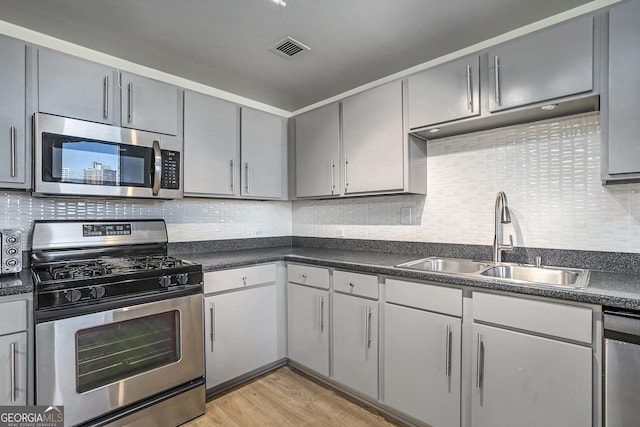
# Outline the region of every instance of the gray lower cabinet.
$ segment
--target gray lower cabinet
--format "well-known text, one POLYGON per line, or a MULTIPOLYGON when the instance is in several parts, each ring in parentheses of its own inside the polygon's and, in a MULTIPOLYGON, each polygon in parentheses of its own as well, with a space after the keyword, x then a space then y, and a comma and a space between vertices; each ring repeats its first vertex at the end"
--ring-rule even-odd
POLYGON ((592 426, 592 348, 485 325, 473 324, 475 357, 473 364, 472 427, 540 427, 592 426))
POLYGON ((405 139, 403 121, 403 90, 401 81, 394 81, 344 99, 342 103, 343 163, 344 194, 400 191, 404 189, 404 145, 405 139))
POLYGON ((29 355, 28 350, 28 305, 26 300, 15 300, 6 302, 0 302, 0 405, 26 405, 28 401, 29 386, 26 377, 34 378, 28 374, 29 355))
POLYGON ((181 116, 182 89, 166 83, 131 73, 121 72, 121 126, 123 127, 172 135, 181 135, 182 126, 178 123, 181 116))
POLYGON ((288 353, 289 359, 329 378, 329 291, 288 282, 287 286, 288 328, 288 353))
POLYGON ((51 114, 113 125, 120 125, 119 108, 119 89, 117 85, 118 71, 111 67, 52 50, 41 48, 38 51, 38 111, 51 114))
POLYGON ((335 292, 333 296, 332 308, 333 316, 333 379, 359 392, 376 399, 378 395, 378 301, 343 294, 335 292))
POLYGON ((26 69, 26 47, 24 42, 0 36, 0 55, 2 59, 0 63, 0 94, 2 98, 0 105, 0 186, 6 188, 28 188, 30 184, 29 177, 30 161, 27 157, 29 144, 26 135, 26 93, 25 89, 26 69))
POLYGON ((593 90, 593 16, 584 16, 505 43, 489 49, 489 101, 490 111, 494 112, 593 90))
POLYGON ((640 83, 640 48, 640 26, 640 2, 631 1, 615 5, 609 12, 608 102, 603 102, 602 108, 603 148, 603 180, 640 178, 640 119, 640 104, 638 103, 640 83))
POLYGON ((540 427, 592 426, 594 411, 593 375, 595 359, 593 345, 599 338, 594 338, 593 314, 590 308, 539 300, 478 292, 473 292, 473 342, 471 398, 472 407, 471 420, 472 427, 540 427))
POLYGON ((341 193, 340 169, 340 134, 339 103, 333 103, 299 115, 295 119, 296 197, 308 197, 329 196, 341 193))
POLYGON ((281 117, 257 110, 243 107, 241 111, 241 196, 255 198, 269 198, 278 199, 283 197, 286 184, 286 120, 281 117))
POLYGON ((272 263, 205 273, 204 278, 205 341, 206 387, 210 389, 275 362, 279 357, 278 343, 279 339, 279 310, 284 301, 279 301, 276 265, 272 263))
POLYGON ((408 77, 409 127, 412 129, 480 115, 480 56, 476 54, 436 66, 408 77))
POLYGON ((277 360, 276 284, 272 284, 248 289, 244 289, 205 298, 205 340, 206 362, 206 388, 211 388, 273 362, 277 360))
POLYGON ((209 196, 233 196, 239 194, 240 173, 239 152, 239 107, 235 104, 199 93, 186 91, 184 97, 184 164, 188 166, 184 172, 184 195, 209 196))

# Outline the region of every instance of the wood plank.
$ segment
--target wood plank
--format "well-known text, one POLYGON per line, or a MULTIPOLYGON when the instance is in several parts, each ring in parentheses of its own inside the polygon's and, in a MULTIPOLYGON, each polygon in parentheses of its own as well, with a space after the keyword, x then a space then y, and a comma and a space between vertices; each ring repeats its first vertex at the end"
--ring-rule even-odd
POLYGON ((235 426, 357 426, 398 426, 402 425, 363 405, 289 367, 285 366, 267 374, 215 398, 207 403, 206 414, 183 425, 184 427, 235 426))

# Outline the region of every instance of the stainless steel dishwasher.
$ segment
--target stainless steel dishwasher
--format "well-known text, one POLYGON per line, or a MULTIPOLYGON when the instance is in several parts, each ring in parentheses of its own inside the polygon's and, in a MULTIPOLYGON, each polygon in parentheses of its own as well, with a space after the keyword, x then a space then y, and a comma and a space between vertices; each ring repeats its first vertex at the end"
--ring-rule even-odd
POLYGON ((605 427, 623 427, 638 426, 640 422, 640 313, 613 311, 606 310, 604 314, 605 359, 604 380, 604 403, 605 427))

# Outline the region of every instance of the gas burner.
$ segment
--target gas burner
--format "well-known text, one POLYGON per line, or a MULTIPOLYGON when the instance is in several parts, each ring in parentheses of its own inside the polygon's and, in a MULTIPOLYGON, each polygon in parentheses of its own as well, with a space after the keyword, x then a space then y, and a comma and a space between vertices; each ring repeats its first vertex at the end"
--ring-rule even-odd
POLYGON ((48 270, 52 280, 59 280, 77 279, 102 276, 109 274, 111 274, 112 270, 111 266, 101 261, 91 261, 87 262, 75 262, 59 265, 51 265, 48 270))
POLYGON ((162 269, 173 268, 182 266, 184 263, 180 260, 170 257, 160 255, 162 256, 154 256, 138 257, 126 258, 131 263, 130 268, 135 269, 153 270, 162 269))

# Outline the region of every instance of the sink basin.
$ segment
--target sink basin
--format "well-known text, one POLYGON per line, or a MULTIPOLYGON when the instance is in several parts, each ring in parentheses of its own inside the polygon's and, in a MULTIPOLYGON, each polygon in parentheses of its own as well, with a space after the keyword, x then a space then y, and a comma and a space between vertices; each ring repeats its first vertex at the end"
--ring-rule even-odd
POLYGON ((450 258, 425 258, 418 260, 412 261, 398 265, 395 267, 435 272, 439 272, 455 274, 466 274, 478 272, 490 266, 490 264, 471 260, 450 258))
POLYGON ((532 266, 512 265, 499 265, 487 269, 479 273, 483 276, 505 279, 512 281, 523 282, 528 282, 540 284, 578 288, 586 287, 588 282, 588 271, 585 270, 573 269, 547 268, 549 267, 537 268, 532 266))

